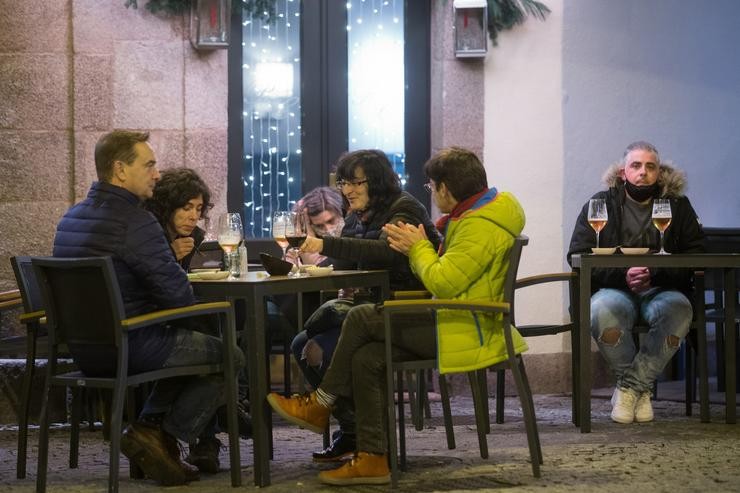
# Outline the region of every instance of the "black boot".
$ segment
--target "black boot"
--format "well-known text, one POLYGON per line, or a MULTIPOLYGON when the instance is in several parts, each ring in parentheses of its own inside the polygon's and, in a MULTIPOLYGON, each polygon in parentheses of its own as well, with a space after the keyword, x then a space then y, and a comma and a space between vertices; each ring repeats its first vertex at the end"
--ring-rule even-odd
MULTIPOLYGON (((244 439, 248 439, 252 438, 252 426, 251 419, 248 412, 248 402, 242 401, 237 401, 237 418, 240 438, 244 439)), ((228 432, 228 426, 226 416, 226 406, 224 405, 217 409, 216 413, 219 431, 226 433, 228 432)))
POLYGON ((355 435, 338 430, 333 434, 331 444, 325 450, 313 453, 313 462, 340 462, 353 456, 356 449, 356 439, 355 435))
POLYGON ((219 472, 220 465, 219 460, 219 455, 222 444, 217 438, 213 437, 199 439, 198 443, 190 446, 189 455, 185 458, 185 462, 197 467, 199 471, 206 473, 215 474, 219 472))

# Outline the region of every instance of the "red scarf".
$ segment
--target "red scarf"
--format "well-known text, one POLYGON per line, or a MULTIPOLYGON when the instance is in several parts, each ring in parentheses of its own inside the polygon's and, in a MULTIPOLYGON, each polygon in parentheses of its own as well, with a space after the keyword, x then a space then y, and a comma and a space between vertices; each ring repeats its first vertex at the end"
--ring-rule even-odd
MULTIPOLYGON (((450 220, 460 217, 464 212, 468 210, 485 194, 490 190, 485 189, 480 192, 469 197, 463 201, 458 203, 449 214, 446 215, 439 218, 436 224, 438 231, 442 234, 443 238, 446 236, 446 229, 450 220)), ((444 254, 444 240, 439 246, 438 252, 440 256, 444 254)))

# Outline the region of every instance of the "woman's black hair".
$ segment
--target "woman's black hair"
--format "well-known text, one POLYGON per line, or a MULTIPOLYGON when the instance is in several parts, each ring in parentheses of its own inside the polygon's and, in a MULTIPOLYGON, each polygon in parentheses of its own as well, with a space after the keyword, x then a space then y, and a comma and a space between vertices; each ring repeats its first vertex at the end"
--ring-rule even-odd
POLYGON ((210 202, 210 191, 207 185, 194 170, 187 168, 172 168, 161 171, 161 177, 154 187, 152 198, 145 201, 144 207, 154 214, 163 229, 167 232, 167 226, 176 209, 183 207, 192 199, 202 196, 203 204, 201 215, 203 219, 207 218, 207 212, 214 206, 210 202))
MULTIPOLYGON (((343 154, 339 159, 336 166, 336 181, 355 181, 355 171, 358 167, 362 169, 367 181, 369 201, 367 209, 374 212, 387 209, 396 199, 401 192, 400 181, 385 153, 379 150, 359 150, 343 154)), ((345 207, 348 207, 348 203, 344 197, 345 207)))

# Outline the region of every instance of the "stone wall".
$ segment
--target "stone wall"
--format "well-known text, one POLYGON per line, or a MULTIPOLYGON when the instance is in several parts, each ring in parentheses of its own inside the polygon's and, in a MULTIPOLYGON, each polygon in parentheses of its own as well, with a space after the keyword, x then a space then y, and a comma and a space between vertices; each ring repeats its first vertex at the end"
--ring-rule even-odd
POLYGON ((196 52, 188 42, 188 16, 154 16, 142 7, 137 10, 124 8, 124 0, 0 0, 0 291, 16 287, 8 258, 14 255, 49 255, 56 223, 67 208, 84 197, 95 176, 93 150, 97 137, 115 128, 150 131, 160 168, 187 166, 197 169, 210 185, 217 211, 226 207, 227 110, 227 55, 225 50, 196 52))

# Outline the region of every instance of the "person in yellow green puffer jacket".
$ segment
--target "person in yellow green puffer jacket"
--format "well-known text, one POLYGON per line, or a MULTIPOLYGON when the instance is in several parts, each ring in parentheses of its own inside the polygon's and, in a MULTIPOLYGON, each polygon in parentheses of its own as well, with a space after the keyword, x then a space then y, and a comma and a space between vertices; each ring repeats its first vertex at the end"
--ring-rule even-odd
MULTIPOLYGON (((392 248, 396 242, 399 251, 407 253, 413 271, 435 298, 471 300, 503 301, 503 287, 508 268, 508 253, 525 224, 524 211, 515 197, 509 192, 498 192, 496 188, 484 189, 459 201, 455 197, 464 196, 465 183, 456 178, 461 166, 451 167, 444 159, 465 160, 469 151, 454 148, 442 152, 442 157, 432 158, 425 169, 430 180, 429 187, 434 201, 442 212, 447 212, 436 225, 445 239, 437 253, 429 241, 422 241, 412 228, 395 227, 395 233, 389 232, 392 248)), ((459 310, 440 310, 437 315, 438 362, 441 373, 468 371, 487 367, 506 359, 507 355, 503 336, 502 315, 480 314, 459 310)), ((512 332, 515 351, 520 354, 528 347, 515 328, 512 332)))
MULTIPOLYGON (((425 185, 439 209, 446 214, 437 225, 446 239, 436 252, 422 225, 404 224, 387 224, 383 229, 391 248, 408 256, 410 265, 415 274, 435 297, 468 300, 502 301, 510 249, 525 223, 524 211, 513 195, 488 187, 485 170, 475 154, 462 148, 449 148, 439 152, 425 164, 424 170, 429 182, 425 185)), ((354 458, 337 469, 320 472, 318 480, 331 485, 389 484, 385 386, 386 362, 382 306, 366 304, 352 308, 345 319, 331 363, 318 389, 309 394, 287 398, 275 393, 269 394, 267 399, 274 411, 290 422, 320 434, 327 429, 331 408, 339 398, 354 404, 357 427, 357 452, 354 458)), ((468 311, 450 310, 439 312, 436 317, 430 313, 394 313, 393 360, 438 358, 441 372, 464 371, 487 367, 506 358, 501 318, 468 311)), ((514 349, 518 354, 526 349, 526 343, 514 329, 514 349)))

